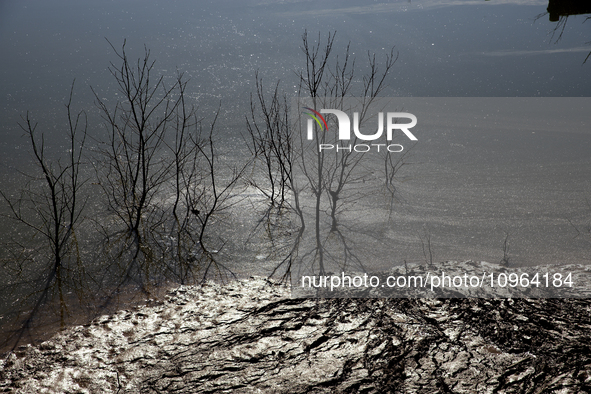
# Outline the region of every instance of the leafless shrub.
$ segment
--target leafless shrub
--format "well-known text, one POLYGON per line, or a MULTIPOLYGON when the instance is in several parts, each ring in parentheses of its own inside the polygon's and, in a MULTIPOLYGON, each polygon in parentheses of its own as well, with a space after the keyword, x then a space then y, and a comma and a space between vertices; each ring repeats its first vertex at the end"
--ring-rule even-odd
POLYGON ((15 196, 4 190, 0 190, 0 194, 9 208, 9 219, 15 221, 18 229, 7 247, 12 253, 3 265, 4 273, 13 277, 5 291, 26 295, 24 301, 26 316, 21 328, 16 333, 15 347, 45 302, 58 302, 60 324, 64 326, 68 311, 65 293, 72 292, 83 293, 85 272, 81 259, 77 237, 77 231, 83 219, 82 213, 88 199, 82 196, 81 191, 87 180, 81 173, 82 160, 87 134, 87 124, 85 111, 81 111, 76 114, 72 111, 73 82, 66 107, 67 115, 67 135, 69 143, 67 154, 47 154, 48 145, 45 140, 45 132, 37 130, 37 125, 28 112, 19 125, 29 141, 34 163, 37 169, 35 173, 23 174, 27 181, 15 196), (23 290, 23 286, 33 288, 23 290))
POLYGON ((154 63, 147 48, 143 57, 135 63, 130 62, 124 43, 120 51, 113 48, 119 60, 119 65, 111 64, 110 71, 118 84, 119 92, 123 97, 112 108, 95 93, 96 103, 102 114, 107 135, 101 146, 97 177, 105 198, 108 213, 114 220, 108 224, 101 223, 100 227, 106 241, 105 246, 122 278, 134 281, 143 287, 151 280, 164 274, 182 282, 197 279, 198 274, 208 275, 212 266, 220 267, 220 263, 214 257, 213 248, 206 246, 206 237, 212 217, 224 208, 244 169, 235 169, 232 175, 221 185, 213 138, 217 114, 212 122, 208 135, 202 136, 202 120, 196 118, 196 108, 186 103, 186 82, 180 73, 171 86, 166 86, 163 76, 153 77, 154 63))
MULTIPOLYGON (((364 154, 351 151, 329 152, 317 149, 306 149, 300 140, 301 152, 299 165, 314 200, 314 223, 315 243, 313 259, 317 264, 319 274, 323 276, 326 271, 325 264, 328 243, 336 237, 336 245, 340 244, 340 255, 327 256, 343 270, 353 266, 365 271, 365 263, 350 246, 350 239, 347 235, 350 229, 342 227, 338 219, 340 214, 350 209, 360 199, 364 192, 362 185, 369 173, 363 167, 364 154), (321 226, 326 210, 324 205, 328 205, 328 213, 331 222, 329 234, 322 234, 321 226)), ((393 49, 386 57, 381 70, 375 55, 368 53, 367 72, 360 78, 356 76, 355 63, 348 44, 342 57, 336 56, 332 61, 335 33, 329 33, 325 43, 321 44, 320 34, 316 43, 312 43, 306 31, 302 37, 302 51, 306 60, 306 67, 298 73, 300 81, 299 97, 310 97, 314 108, 327 108, 344 109, 345 98, 355 95, 363 100, 360 104, 359 125, 365 121, 370 106, 384 88, 386 77, 397 59, 393 49), (355 80, 361 80, 357 85, 355 80)), ((385 172, 382 178, 391 196, 394 190, 394 175, 402 165, 399 160, 393 160, 389 152, 384 155, 383 161, 385 172)), ((316 133, 319 144, 328 143, 328 133, 316 133)), ((353 146, 358 141, 356 136, 351 142, 353 146)))

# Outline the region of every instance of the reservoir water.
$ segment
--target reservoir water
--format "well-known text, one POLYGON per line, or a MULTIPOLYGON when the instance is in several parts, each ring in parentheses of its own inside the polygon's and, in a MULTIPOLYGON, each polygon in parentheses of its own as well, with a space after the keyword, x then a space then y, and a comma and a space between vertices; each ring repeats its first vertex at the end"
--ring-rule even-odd
MULTIPOLYGON (((74 79, 73 109, 87 111, 90 140, 99 136, 101 120, 90 86, 101 100, 113 104, 121 98, 108 67, 117 61, 115 50, 125 45, 131 59, 141 58, 148 48, 157 75, 162 75, 165 84, 173 83, 178 71, 187 79, 186 98, 198 108, 199 117, 209 123, 219 108, 215 136, 222 161, 235 164, 252 157, 244 139, 251 95, 256 93, 255 72, 261 77, 268 91, 277 83, 289 99, 298 95, 298 73, 306 69, 306 59, 301 50, 304 31, 312 44, 325 45, 329 33, 336 32, 332 53, 342 61, 348 45, 355 64, 354 94, 359 96, 368 58, 375 54, 378 67, 392 50, 396 57, 380 96, 398 98, 437 98, 440 107, 424 113, 440 115, 430 119, 397 176, 397 199, 391 215, 392 225, 376 230, 384 243, 396 244, 392 264, 425 259, 423 247, 428 240, 435 260, 502 260, 507 239, 512 265, 588 263, 591 252, 589 233, 591 218, 591 116, 585 114, 591 93, 590 60, 591 25, 587 20, 590 10, 583 1, 511 0, 356 0, 305 0, 138 1, 26 1, 0 1, 0 186, 9 195, 14 195, 22 183, 21 173, 35 170, 28 141, 18 124, 27 110, 45 136, 48 155, 60 155, 67 151, 65 105, 74 79), (475 132, 469 115, 484 119, 486 100, 468 98, 511 98, 493 103, 494 110, 506 105, 503 128, 487 122, 475 132), (540 102, 547 109, 542 117, 514 98, 570 98, 566 101, 540 102), (440 111, 445 99, 458 110, 453 117, 440 111)), ((270 257, 269 246, 251 246, 250 230, 237 231, 256 219, 255 211, 240 205, 241 212, 228 214, 223 222, 230 226, 220 231, 227 244, 224 264, 240 276, 267 275, 277 262, 270 257)), ((25 284, 18 292, 0 291, 0 315, 31 308, 30 304, 21 305, 25 284)), ((15 279, 17 270, 3 266, 7 273, 0 281, 4 289, 28 278, 15 279)), ((14 235, 12 222, 1 220, 2 246, 14 235)), ((251 189, 241 189, 241 196, 257 194, 251 189)), ((3 250, 3 262, 11 261, 3 250)))

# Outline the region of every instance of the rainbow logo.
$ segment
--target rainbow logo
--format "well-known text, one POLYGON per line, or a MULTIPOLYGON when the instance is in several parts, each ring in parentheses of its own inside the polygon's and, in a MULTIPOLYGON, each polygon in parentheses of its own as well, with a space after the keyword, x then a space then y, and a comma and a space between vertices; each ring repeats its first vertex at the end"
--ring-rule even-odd
POLYGON ((318 112, 313 109, 308 107, 304 107, 304 109, 311 111, 312 111, 312 113, 308 112, 304 112, 304 114, 306 114, 312 117, 316 122, 320 128, 322 130, 326 130, 327 132, 328 128, 327 123, 322 115, 318 112))

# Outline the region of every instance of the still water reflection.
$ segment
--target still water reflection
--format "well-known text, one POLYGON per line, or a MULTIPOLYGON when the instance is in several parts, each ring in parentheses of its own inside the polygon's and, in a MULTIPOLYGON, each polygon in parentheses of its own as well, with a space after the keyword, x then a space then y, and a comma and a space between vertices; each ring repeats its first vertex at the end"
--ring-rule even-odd
MULTIPOLYGON (((326 0, 314 1, 229 0, 196 2, 187 0, 171 2, 129 0, 98 2, 64 0, 52 1, 0 1, 0 174, 3 189, 17 186, 20 181, 18 170, 32 168, 27 142, 17 124, 21 115, 29 111, 47 136, 48 152, 65 152, 68 144, 62 133, 64 124, 63 111, 72 80, 77 79, 73 106, 88 113, 90 135, 98 133, 99 116, 89 86, 93 87, 101 99, 114 103, 118 98, 113 80, 106 67, 116 58, 105 37, 117 47, 126 39, 131 57, 141 56, 145 45, 150 48, 157 72, 171 83, 177 69, 190 79, 186 93, 189 100, 199 107, 200 114, 208 120, 222 103, 216 137, 233 150, 233 159, 249 156, 240 134, 245 131, 244 115, 249 111, 250 94, 255 91, 255 71, 271 86, 278 80, 288 96, 296 94, 298 81, 294 72, 306 66, 300 50, 302 33, 306 29, 314 36, 337 30, 336 52, 343 51, 350 40, 352 54, 358 58, 356 66, 362 74, 368 51, 383 59, 393 46, 399 57, 386 81, 388 85, 381 95, 392 97, 588 97, 591 91, 587 57, 591 50, 587 2, 577 1, 514 0, 390 1, 326 0)), ((561 183, 561 192, 589 192, 589 186, 579 174, 575 176, 553 174, 561 183)), ((256 255, 257 264, 233 267, 244 274, 266 273, 271 267, 256 255)), ((408 181, 401 190, 407 189, 407 197, 420 192, 424 186, 408 181)), ((466 156, 464 165, 458 167, 455 179, 464 179, 461 170, 472 168, 474 157, 466 156)), ((568 140, 577 145, 577 156, 588 141, 579 136, 568 140)), ((488 149, 491 140, 474 138, 475 149, 488 149)), ((20 296, 4 295, 3 303, 8 311, 20 296)), ((453 223, 442 223, 446 237, 454 232, 453 223)), ((556 143, 556 136, 548 135, 537 144, 556 143)), ((483 180, 467 173, 473 184, 482 184, 483 180)), ((444 139, 440 131, 434 130, 432 138, 444 139)), ((3 238, 11 229, 5 225, 0 231, 3 238)), ((429 178, 429 187, 437 188, 436 179, 429 178)), ((242 219, 233 219, 234 225, 243 226, 242 219)), ((531 153, 524 147, 524 157, 531 153)), ((569 145, 560 148, 568 153, 569 145)), ((487 182, 488 189, 496 186, 487 182)))
POLYGON ((579 0, 550 0, 548 6, 547 11, 549 15, 549 20, 552 22, 557 22, 562 18, 566 18, 572 15, 578 15, 591 14, 591 6, 588 2, 579 0))

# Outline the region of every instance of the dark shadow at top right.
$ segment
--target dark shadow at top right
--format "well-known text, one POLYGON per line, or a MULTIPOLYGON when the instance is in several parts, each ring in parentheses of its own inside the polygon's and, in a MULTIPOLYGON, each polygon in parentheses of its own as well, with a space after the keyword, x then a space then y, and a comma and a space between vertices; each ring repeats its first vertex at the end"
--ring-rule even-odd
POLYGON ((561 17, 567 17, 573 15, 591 14, 591 2, 584 0, 549 0, 549 2, 547 10, 549 14, 549 20, 552 22, 558 22, 561 17))

